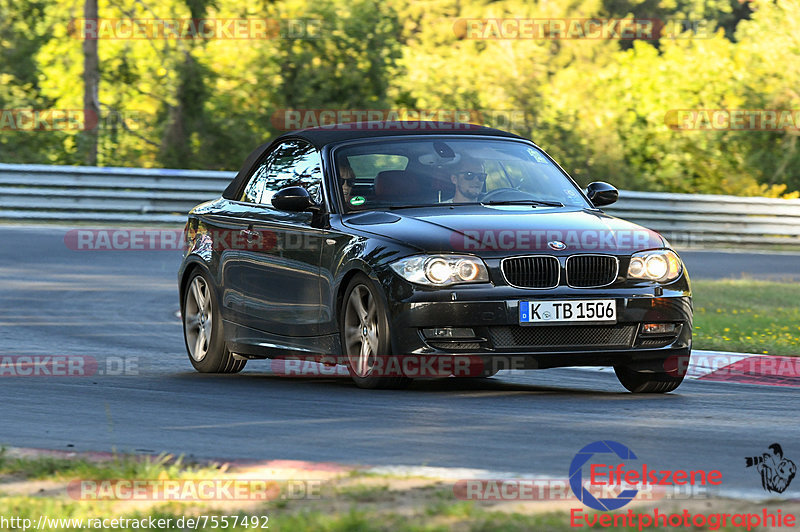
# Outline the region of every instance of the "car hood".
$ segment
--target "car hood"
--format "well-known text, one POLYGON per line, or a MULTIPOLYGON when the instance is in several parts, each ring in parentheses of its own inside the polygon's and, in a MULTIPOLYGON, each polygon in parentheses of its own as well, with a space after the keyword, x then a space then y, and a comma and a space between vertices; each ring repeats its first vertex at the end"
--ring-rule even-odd
POLYGON ((657 232, 595 210, 522 206, 477 206, 442 206, 391 211, 372 211, 344 216, 343 223, 351 228, 415 247, 424 252, 466 252, 483 256, 503 256, 530 253, 545 253, 555 255, 569 255, 578 253, 627 254, 637 251, 665 247, 667 243, 657 232))

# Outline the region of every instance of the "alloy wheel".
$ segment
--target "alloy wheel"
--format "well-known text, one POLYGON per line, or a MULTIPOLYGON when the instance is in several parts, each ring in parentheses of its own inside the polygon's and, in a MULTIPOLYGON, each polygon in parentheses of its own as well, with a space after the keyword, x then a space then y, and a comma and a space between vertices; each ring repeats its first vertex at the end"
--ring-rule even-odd
POLYGON ((193 279, 187 292, 184 314, 184 326, 190 355, 195 361, 200 362, 205 358, 211 347, 213 321, 212 300, 207 283, 199 274, 193 279))
POLYGON ((344 324, 345 348, 349 363, 354 373, 359 377, 369 377, 374 368, 378 357, 379 342, 377 305, 372 295, 367 287, 363 285, 357 285, 352 290, 346 306, 344 324))

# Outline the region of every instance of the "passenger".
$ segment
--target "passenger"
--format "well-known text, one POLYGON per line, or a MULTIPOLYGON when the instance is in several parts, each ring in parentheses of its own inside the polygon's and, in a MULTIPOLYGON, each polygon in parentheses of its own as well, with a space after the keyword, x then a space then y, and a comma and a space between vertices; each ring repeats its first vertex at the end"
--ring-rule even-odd
POLYGON ((350 201, 353 195, 353 186, 355 183, 355 175, 351 166, 346 161, 339 164, 339 174, 345 205, 350 207, 350 201))

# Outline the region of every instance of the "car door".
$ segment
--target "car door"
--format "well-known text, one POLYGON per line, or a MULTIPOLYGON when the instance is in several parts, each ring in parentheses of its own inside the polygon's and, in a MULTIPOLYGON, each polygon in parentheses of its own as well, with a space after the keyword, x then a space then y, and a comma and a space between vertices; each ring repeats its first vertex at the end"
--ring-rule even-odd
POLYGON ((244 190, 243 199, 252 205, 240 214, 240 221, 246 225, 244 231, 245 237, 236 258, 235 271, 232 276, 240 304, 239 321, 241 325, 277 336, 288 337, 314 336, 318 334, 321 312, 320 258, 324 232, 310 212, 293 213, 281 211, 272 206, 271 199, 275 192, 287 186, 304 186, 318 203, 323 202, 321 158, 318 151, 308 143, 299 139, 285 141, 276 146, 254 173, 244 190))

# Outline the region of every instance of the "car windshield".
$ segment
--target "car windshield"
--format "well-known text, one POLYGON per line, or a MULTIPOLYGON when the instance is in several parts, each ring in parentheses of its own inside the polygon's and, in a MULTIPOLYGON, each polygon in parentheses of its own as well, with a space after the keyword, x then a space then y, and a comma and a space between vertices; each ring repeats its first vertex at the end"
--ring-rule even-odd
POLYGON ((485 139, 448 139, 417 140, 379 139, 372 142, 337 148, 335 155, 338 188, 347 211, 459 204, 510 205, 517 204, 550 207, 573 206, 582 208, 590 207, 575 184, 537 148, 522 141, 485 139))

